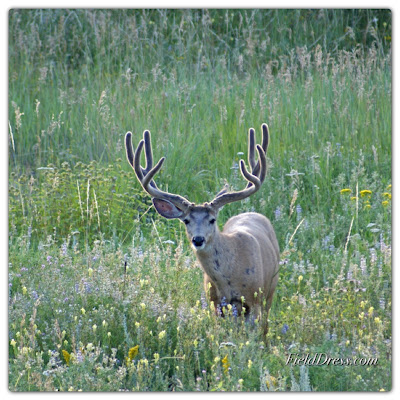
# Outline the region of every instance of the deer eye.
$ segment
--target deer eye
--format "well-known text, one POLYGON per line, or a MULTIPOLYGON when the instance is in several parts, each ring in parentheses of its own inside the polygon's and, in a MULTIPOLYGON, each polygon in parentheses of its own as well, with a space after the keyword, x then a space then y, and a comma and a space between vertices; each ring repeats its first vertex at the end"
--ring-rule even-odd
POLYGON ((187 225, 191 222, 187 219, 185 219, 182 221, 186 224, 184 225, 187 225))
POLYGON ((210 224, 214 224, 216 221, 216 219, 214 218, 209 221, 210 224))

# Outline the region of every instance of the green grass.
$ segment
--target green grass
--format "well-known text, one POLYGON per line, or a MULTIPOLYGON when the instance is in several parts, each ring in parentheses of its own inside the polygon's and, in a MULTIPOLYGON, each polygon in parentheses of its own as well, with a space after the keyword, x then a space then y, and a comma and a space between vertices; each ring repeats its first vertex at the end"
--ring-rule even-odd
POLYGON ((97 390, 179 391, 264 390, 367 391, 391 390, 391 13, 386 10, 10 10, 9 31, 9 386, 12 391, 97 390), (274 225, 281 250, 280 280, 270 314, 270 330, 265 343, 257 326, 213 316, 202 289, 202 274, 188 243, 181 223, 160 218, 151 206, 151 199, 143 192, 125 158, 123 144, 125 131, 132 130, 134 146, 138 143, 145 128, 151 130, 155 157, 167 156, 157 180, 159 186, 198 202, 210 201, 227 180, 235 190, 245 185, 236 165, 247 154, 247 130, 254 126, 260 139, 260 123, 268 122, 271 138, 268 154, 268 176, 260 192, 244 202, 224 207, 219 216, 220 227, 231 216, 251 209, 266 215, 274 225), (290 353, 300 355, 321 353, 340 358, 378 358, 377 366, 295 366, 285 363, 290 353))

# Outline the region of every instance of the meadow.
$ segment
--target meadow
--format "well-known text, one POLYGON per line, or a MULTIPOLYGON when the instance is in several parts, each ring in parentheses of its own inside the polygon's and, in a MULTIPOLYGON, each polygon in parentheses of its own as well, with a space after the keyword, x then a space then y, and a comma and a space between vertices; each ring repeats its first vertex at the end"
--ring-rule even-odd
POLYGON ((392 388, 391 155, 392 104, 391 11, 383 10, 14 10, 9 11, 9 262, 8 266, 9 390, 14 391, 386 391, 392 388), (264 338, 260 328, 233 316, 228 307, 225 318, 216 318, 203 290, 202 274, 179 221, 162 219, 155 211, 125 157, 124 134, 132 130, 134 146, 139 142, 145 129, 151 130, 155 159, 167 158, 156 180, 159 186, 197 202, 210 201, 226 182, 236 191, 245 185, 238 167, 239 160, 247 157, 247 131, 253 126, 260 141, 262 122, 269 124, 268 175, 260 191, 244 201, 223 207, 217 220, 220 228, 231 215, 254 210, 271 219, 281 248, 280 278, 269 317, 269 332, 264 338), (334 365, 293 365, 287 357, 321 354, 340 360, 334 365))

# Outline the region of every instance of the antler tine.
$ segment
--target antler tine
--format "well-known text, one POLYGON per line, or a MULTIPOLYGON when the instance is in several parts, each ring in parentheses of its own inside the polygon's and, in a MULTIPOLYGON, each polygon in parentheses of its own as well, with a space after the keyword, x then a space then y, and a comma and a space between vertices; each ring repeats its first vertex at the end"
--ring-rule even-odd
POLYGON ((258 145, 256 146, 259 157, 261 168, 259 177, 249 172, 246 168, 244 161, 241 158, 240 162, 240 166, 241 172, 244 178, 251 184, 241 191, 237 192, 222 193, 217 196, 210 204, 212 207, 217 209, 221 207, 226 204, 237 201, 242 200, 250 196, 254 193, 258 191, 266 175, 266 156, 262 146, 258 145))
MULTIPOLYGON (((258 160, 255 164, 254 157, 254 129, 253 132, 253 154, 252 159, 253 165, 251 164, 250 157, 250 139, 251 133, 249 130, 249 163, 252 169, 252 174, 259 177, 260 173, 260 164, 258 160)), ((261 146, 265 154, 267 152, 269 141, 269 134, 268 127, 266 123, 261 124, 262 134, 262 144, 261 146)), ((251 185, 250 181, 247 187, 248 187, 252 186, 251 185)), ((263 181, 262 179, 261 184, 263 181)), ((265 175, 264 178, 265 180, 265 175)))
POLYGON ((159 189, 153 180, 153 178, 161 168, 166 158, 162 157, 154 167, 152 167, 153 163, 150 132, 146 130, 143 135, 143 139, 139 143, 134 156, 131 154, 132 150, 132 146, 128 146, 131 140, 128 134, 128 131, 126 140, 128 161, 131 163, 131 159, 133 161, 132 166, 138 179, 144 190, 154 198, 164 199, 169 201, 179 208, 182 209, 186 209, 190 204, 190 202, 182 196, 165 192, 159 189), (144 145, 145 148, 146 164, 145 170, 141 167, 140 163, 141 153, 144 145))
POLYGON ((143 171, 146 175, 152 169, 153 165, 153 157, 151 145, 151 138, 149 130, 145 130, 143 134, 143 137, 145 149, 146 167, 143 171))
POLYGON ((134 167, 134 150, 132 144, 132 139, 131 141, 132 134, 129 130, 126 134, 125 139, 125 143, 126 153, 129 164, 133 167, 134 167))
MULTIPOLYGON (((150 132, 145 130, 144 135, 144 139, 146 159, 146 167, 144 170, 141 166, 141 170, 143 175, 145 177, 152 167, 153 161, 150 139, 150 132)), ((135 151, 132 142, 132 132, 128 131, 125 137, 125 145, 127 158, 130 165, 134 168, 134 155, 135 151)), ((153 187, 157 187, 154 181, 149 182, 153 187)))
POLYGON ((248 142, 248 160, 253 176, 254 174, 254 170, 256 166, 255 157, 255 130, 252 128, 249 129, 248 142))

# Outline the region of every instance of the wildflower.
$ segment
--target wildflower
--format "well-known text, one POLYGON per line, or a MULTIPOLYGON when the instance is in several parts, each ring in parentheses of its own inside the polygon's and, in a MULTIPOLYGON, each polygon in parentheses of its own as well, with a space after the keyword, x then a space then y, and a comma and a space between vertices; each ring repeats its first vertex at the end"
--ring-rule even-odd
POLYGON ((23 295, 26 295, 27 293, 27 288, 24 286, 23 285, 22 291, 23 295))
POLYGON ((105 329, 108 325, 108 323, 104 320, 103 319, 102 325, 105 329))
POLYGON ((392 186, 390 183, 387 187, 387 190, 389 190, 393 187, 392 186))
POLYGON ((224 373, 227 374, 230 366, 230 363, 228 361, 228 355, 226 355, 221 361, 224 373))
POLYGON ((159 353, 154 353, 154 361, 156 365, 159 361, 160 357, 159 353))
POLYGON ((391 199, 391 194, 387 192, 385 192, 381 195, 384 197, 388 197, 386 198, 391 199))
POLYGON ((367 203, 366 205, 365 203, 364 209, 370 209, 371 207, 371 205, 367 203))
POLYGON ((270 384, 272 384, 273 387, 276 386, 277 381, 275 377, 271 376, 269 376, 266 381, 266 384, 268 389, 270 388, 270 384))
POLYGON ((389 203, 386 199, 385 201, 382 201, 382 205, 385 207, 386 207, 390 204, 389 203))
POLYGON ((161 341, 165 336, 166 334, 166 331, 164 330, 160 332, 158 336, 161 341))
POLYGON ((140 305, 143 311, 144 309, 145 311, 146 306, 145 303, 141 303, 140 305))
POLYGON ((16 342, 13 338, 10 342, 11 346, 15 347, 16 346, 16 342))
POLYGON ((93 274, 93 269, 92 268, 88 268, 88 274, 90 278, 93 274))
POLYGON ((249 359, 248 362, 248 368, 250 369, 251 368, 253 363, 251 359, 249 359))
POLYGON ((97 325, 95 323, 92 327, 93 332, 95 333, 97 329, 97 325))
POLYGON ((368 315, 370 315, 370 317, 373 313, 374 309, 375 308, 371 306, 368 311, 368 315))
POLYGON ((84 316, 86 312, 86 311, 82 306, 81 311, 81 312, 84 316))
POLYGON ((129 349, 128 353, 128 357, 131 362, 135 357, 136 357, 138 353, 139 345, 137 345, 129 349))
POLYGON ((108 332, 107 335, 109 339, 111 336, 111 332, 108 332))
POLYGON ((378 326, 381 322, 381 321, 379 317, 375 317, 374 321, 378 326))
POLYGON ((351 201, 356 201, 357 199, 357 197, 355 196, 353 196, 351 197, 350 198, 351 201))
POLYGON ((301 274, 298 278, 299 283, 303 280, 303 276, 301 274))
POLYGON ((289 329, 289 326, 285 323, 282 328, 281 331, 282 334, 286 334, 289 329))
POLYGON ((67 365, 68 367, 70 362, 71 356, 68 352, 69 351, 63 350, 62 349, 62 354, 67 365))
POLYGON ((349 188, 345 188, 341 190, 340 193, 340 194, 344 195, 342 194, 347 194, 351 193, 351 189, 349 188))
POLYGON ((372 193, 372 191, 370 190, 361 190, 360 193, 361 197, 365 197, 367 195, 371 195, 372 193))
POLYGON ((140 365, 146 367, 148 366, 148 360, 146 359, 141 359, 140 361, 140 365))

